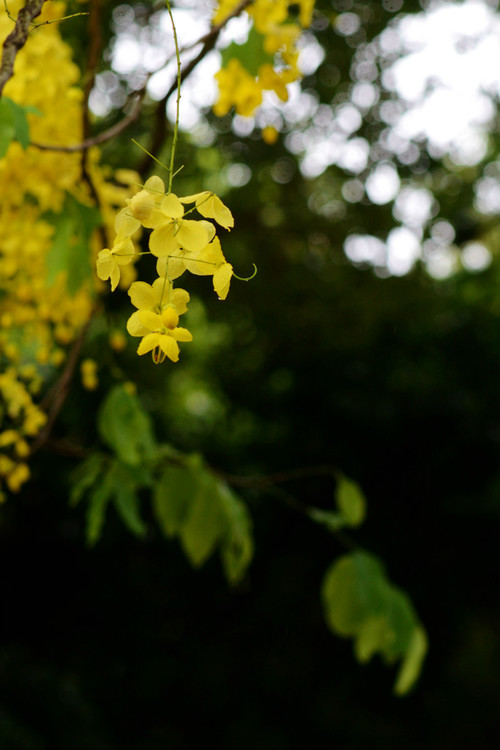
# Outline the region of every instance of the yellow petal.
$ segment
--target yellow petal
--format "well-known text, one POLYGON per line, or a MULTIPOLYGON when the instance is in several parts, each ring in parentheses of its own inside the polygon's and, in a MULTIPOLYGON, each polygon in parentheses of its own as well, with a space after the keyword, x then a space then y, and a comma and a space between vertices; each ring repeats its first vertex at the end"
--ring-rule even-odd
POLYGON ((155 331, 163 326, 163 322, 160 315, 150 310, 138 310, 138 317, 141 324, 151 331, 155 331))
POLYGON ((165 186, 163 181, 160 177, 156 176, 152 176, 144 183, 144 188, 156 194, 160 197, 165 193, 165 186))
POLYGON ((115 262, 109 249, 106 248, 100 251, 97 258, 96 266, 96 270, 98 278, 104 281, 110 277, 111 271, 115 263, 115 262))
POLYGON ((183 197, 180 197, 179 200, 183 203, 193 203, 206 197, 210 196, 210 191, 203 191, 198 193, 183 197))
POLYGON ((202 198, 197 200, 196 205, 198 212, 203 216, 214 219, 222 226, 227 229, 234 227, 234 220, 231 212, 215 194, 209 194, 209 198, 202 198))
POLYGON ((170 359, 175 362, 179 360, 179 348, 177 343, 173 337, 169 335, 161 335, 159 338, 159 345, 161 349, 164 353, 170 359))
POLYGON ((115 231, 119 234, 128 237, 136 232, 141 225, 139 220, 132 216, 128 208, 124 208, 117 214, 115 221, 115 231))
POLYGON ((192 334, 186 329, 182 327, 176 327, 172 332, 172 334, 177 341, 188 342, 193 340, 192 334))
POLYGON ((130 317, 127 322, 126 328, 129 334, 134 337, 138 336, 142 337, 147 335, 150 333, 150 329, 145 327, 141 322, 139 316, 139 312, 135 311, 130 317))
POLYGON ((159 258, 157 262, 157 271, 159 276, 163 277, 167 276, 171 281, 174 280, 183 274, 186 269, 182 250, 178 248, 174 256, 170 255, 159 258))
POLYGON ((231 279, 233 272, 232 264, 226 263, 219 268, 218 268, 214 275, 213 280, 214 289, 218 295, 220 299, 226 299, 229 289, 231 279))
POLYGON ((142 355, 154 349, 159 343, 161 335, 157 333, 151 333, 143 337, 140 343, 137 350, 137 355, 142 355))
POLYGON ((172 291, 171 297, 171 304, 173 304, 179 315, 184 314, 187 310, 187 305, 190 299, 189 293, 185 289, 177 288, 172 291))
POLYGON ((161 203, 161 210, 163 214, 169 218, 174 219, 178 219, 182 217, 184 213, 184 208, 178 197, 174 194, 171 193, 164 198, 161 203))
POLYGON ((154 306, 161 307, 162 303, 167 301, 169 297, 169 292, 171 288, 171 282, 167 279, 165 274, 155 280, 152 285, 152 289, 154 298, 154 306))
POLYGON ((157 257, 164 257, 176 251, 181 246, 176 236, 174 236, 175 228, 174 222, 168 222, 157 227, 151 234, 149 242, 149 246, 151 253, 157 257))
POLYGON ((206 228, 200 222, 189 220, 183 220, 180 226, 176 236, 180 245, 188 251, 196 252, 202 250, 208 243, 208 234, 206 228))
POLYGON ((141 281, 133 282, 128 291, 132 304, 140 310, 143 309, 149 309, 151 310, 155 307, 156 301, 153 287, 145 282, 141 281))

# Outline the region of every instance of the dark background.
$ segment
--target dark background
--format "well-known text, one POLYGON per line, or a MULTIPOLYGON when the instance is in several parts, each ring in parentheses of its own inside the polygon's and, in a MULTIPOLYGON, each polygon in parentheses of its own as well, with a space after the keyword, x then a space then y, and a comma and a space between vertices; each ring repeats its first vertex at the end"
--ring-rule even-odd
MULTIPOLYGON (((213 146, 194 149, 187 133, 181 141, 179 160, 186 164, 178 192, 185 194, 216 167, 237 161, 252 167, 251 182, 224 195, 237 224, 222 246, 240 274, 255 260, 259 275, 248 284, 235 282, 224 305, 209 295, 205 278, 193 280, 195 344, 183 348, 180 364, 156 368, 134 354, 133 342, 124 354, 110 354, 100 393, 88 394, 76 382, 49 445, 35 457, 32 482, 2 508, 0 523, 1 586, 0 657, 0 748, 17 750, 146 750, 198 748, 284 749, 331 746, 340 750, 496 748, 500 691, 500 609, 498 596, 500 503, 500 331, 496 245, 490 242, 493 264, 478 275, 461 271, 444 281, 433 280, 420 265, 404 278, 380 278, 371 268, 349 264, 341 249, 346 234, 364 230, 383 238, 394 224, 389 205, 350 204, 342 220, 334 222, 306 208, 314 192, 336 191, 346 175, 334 166, 316 181, 302 178, 282 140, 270 148, 258 138, 236 138, 227 121, 212 121, 219 133, 213 146), (55 450, 56 441, 69 438, 90 450, 97 444, 93 417, 104 392, 119 370, 138 383, 138 394, 154 418, 157 435, 182 450, 203 452, 211 466, 226 475, 261 475, 328 464, 360 483, 368 500, 368 517, 355 539, 384 560, 391 580, 408 592, 428 632, 430 648, 421 679, 408 698, 393 697, 394 671, 375 658, 367 667, 355 663, 350 642, 333 637, 324 621, 319 591, 326 567, 344 550, 338 540, 268 494, 238 488, 253 513, 256 556, 243 582, 229 590, 216 558, 193 572, 176 542, 166 542, 153 522, 146 493, 143 511, 149 530, 144 541, 131 536, 110 508, 103 537, 94 549, 84 545, 84 507, 68 507, 68 487, 79 460, 55 450), (211 406, 201 413, 189 408, 189 394, 202 390, 211 406), (281 158, 292 164, 289 179, 277 183, 272 168, 281 158)), ((457 244, 494 233, 496 219, 482 217, 472 207, 473 185, 487 162, 497 158, 496 131, 484 165, 453 172, 463 187, 453 199, 435 189, 441 214, 457 228, 457 244)), ((315 475, 286 483, 286 491, 303 503, 329 508, 333 490, 331 478, 315 475)), ((337 90, 350 91, 349 65, 355 48, 330 32, 317 31, 327 53, 323 66, 335 64, 341 74, 337 90)), ((378 4, 353 3, 348 10, 363 13, 366 39, 373 37, 395 16, 378 4)), ((316 89, 320 102, 333 100, 321 70, 303 85, 316 89)), ((110 300, 109 316, 125 321, 128 301, 124 294, 110 300)), ((422 169, 397 165, 403 180, 422 180, 422 169)), ((106 157, 123 167, 124 149, 110 143, 106 157)), ((93 331, 87 345, 90 356, 101 350, 98 331, 93 331)), ((427 185, 444 165, 427 158, 427 185)), ((136 127, 138 135, 147 133, 154 104, 136 127)), ((366 118, 372 143, 380 126, 366 118)), ((422 10, 417 3, 403 3, 405 13, 422 10)), ((334 5, 320 2, 319 9, 326 18, 334 5)))

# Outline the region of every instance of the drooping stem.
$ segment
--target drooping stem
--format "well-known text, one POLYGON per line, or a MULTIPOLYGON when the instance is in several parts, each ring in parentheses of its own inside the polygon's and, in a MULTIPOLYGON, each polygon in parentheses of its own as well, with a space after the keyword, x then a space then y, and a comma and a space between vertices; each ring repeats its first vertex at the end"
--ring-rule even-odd
POLYGON ((176 113, 176 118, 174 128, 170 159, 169 174, 169 180, 167 194, 171 193, 174 173, 174 168, 175 152, 177 144, 179 123, 181 88, 181 68, 180 53, 176 29, 170 4, 170 0, 165 0, 172 27, 176 55, 177 71, 177 90, 176 113))

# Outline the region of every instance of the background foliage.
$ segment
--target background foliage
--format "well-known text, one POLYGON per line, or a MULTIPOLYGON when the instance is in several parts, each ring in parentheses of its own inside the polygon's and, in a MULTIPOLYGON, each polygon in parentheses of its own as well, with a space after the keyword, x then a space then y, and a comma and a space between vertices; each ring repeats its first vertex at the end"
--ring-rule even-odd
MULTIPOLYGON (((130 310, 126 294, 102 297, 78 357, 98 362, 98 388, 86 388, 78 367, 50 435, 30 459, 32 479, 1 508, 2 601, 4 605, 0 645, 0 738, 2 747, 24 750, 56 748, 123 750, 194 747, 291 748, 329 744, 342 748, 493 747, 500 686, 499 608, 496 587, 500 480, 498 451, 500 408, 497 379, 500 357, 496 215, 482 212, 474 200, 480 180, 493 175, 499 148, 494 117, 490 122, 485 153, 473 164, 462 164, 417 138, 417 160, 407 163, 389 150, 382 104, 398 98, 379 81, 387 62, 376 62, 378 100, 365 109, 357 133, 371 146, 366 168, 357 174, 334 163, 317 176, 304 176, 291 136, 317 126, 321 104, 336 118, 358 82, 365 45, 405 14, 422 14, 421 3, 317 2, 311 33, 325 52, 321 63, 301 84, 317 104, 297 123, 280 122, 284 133, 273 145, 262 141, 260 127, 244 136, 238 119, 205 113, 207 131, 180 133, 178 194, 213 188, 231 208, 237 224, 225 241, 225 254, 239 270, 257 263, 259 275, 247 284, 235 284, 224 304, 208 293, 204 279, 194 279, 189 324, 195 339, 176 365, 156 366, 135 354, 136 341, 111 349, 110 335, 123 329, 130 310), (470 241, 481 241, 493 257, 489 266, 475 273, 461 266, 439 279, 424 255, 407 274, 391 275, 384 260, 349 259, 343 249, 346 236, 369 234, 383 243, 399 223, 393 201, 347 200, 345 184, 365 183, 378 163, 393 165, 404 187, 430 191, 435 205, 419 240, 422 247, 439 221, 452 225, 457 258, 470 241), (327 616, 341 634, 354 637, 358 659, 383 650, 383 634, 373 617, 393 599, 424 624, 431 645, 422 677, 407 698, 393 697, 395 674, 377 655, 367 666, 353 660, 351 641, 331 636, 322 607, 329 588, 348 590, 361 569, 379 596, 373 609, 338 607, 327 616), (343 13, 360 19, 352 35, 335 31, 343 13)), ((152 147, 158 103, 146 97, 139 119, 101 147, 104 164, 151 173, 130 137, 152 147)), ((76 235, 75 252, 80 253, 96 219, 91 207, 80 213, 73 198, 56 227, 49 275, 64 263, 65 236, 76 235)), ((107 3, 103 6, 102 50, 108 50, 119 16, 147 29, 150 6, 107 3)), ((60 26, 82 71, 89 56, 88 18, 75 17, 60 26)), ((122 119, 118 105, 91 124, 99 132, 122 119)), ((22 118, 14 113, 7 125, 24 147, 22 118)), ((58 382, 56 370, 47 370, 45 389, 58 382)), ((109 73, 110 55, 103 53, 98 71, 109 73)), ((115 92, 132 84, 114 73, 115 92)), ((167 160, 168 132, 157 156, 167 160)))

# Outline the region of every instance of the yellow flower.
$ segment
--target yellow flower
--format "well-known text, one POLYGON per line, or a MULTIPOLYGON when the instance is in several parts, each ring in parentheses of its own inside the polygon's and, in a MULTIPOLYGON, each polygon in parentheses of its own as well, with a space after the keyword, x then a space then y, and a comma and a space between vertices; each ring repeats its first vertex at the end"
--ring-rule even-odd
POLYGON ((192 335, 187 329, 177 326, 179 316, 173 307, 169 306, 160 314, 147 310, 140 310, 132 315, 127 324, 127 329, 132 336, 142 336, 137 352, 140 356, 152 350, 153 361, 157 364, 163 362, 166 356, 174 362, 179 360, 179 350, 178 341, 185 342, 192 341, 192 335))
POLYGON ((131 263, 135 254, 134 246, 129 237, 124 237, 119 235, 116 239, 112 249, 104 249, 99 252, 97 260, 97 275, 99 279, 105 281, 109 278, 111 282, 111 291, 115 290, 120 280, 120 267, 131 263))
MULTIPOLYGON (((154 228, 162 220, 162 213, 160 210, 160 205, 165 195, 165 186, 162 179, 154 175, 146 181, 143 189, 127 201, 129 211, 132 217, 148 228, 154 228)), ((133 223, 129 221, 129 226, 132 227, 133 223)), ((125 218, 122 220, 125 225, 125 218)))
POLYGON ((199 213, 206 218, 214 219, 221 226, 229 230, 234 226, 234 219, 229 208, 212 192, 208 191, 201 191, 203 192, 180 198, 181 203, 195 203, 199 213))
POLYGON ((228 293, 233 272, 233 267, 226 260, 222 252, 219 239, 216 236, 213 241, 201 252, 196 256, 196 260, 189 264, 188 270, 194 274, 199 275, 213 275, 213 283, 214 289, 218 295, 219 299, 226 299, 228 293))
MULTIPOLYGON (((170 194, 162 200, 161 209, 163 221, 152 231, 149 242, 149 247, 152 254, 160 258, 176 253, 181 248, 190 253, 197 252, 205 247, 212 238, 215 230, 209 222, 190 220, 184 219, 184 208, 179 198, 175 194, 170 194)), ((168 273, 171 278, 177 277, 168 273)))
POLYGON ((82 361, 80 366, 82 382, 83 387, 87 390, 92 391, 98 389, 99 382, 97 374, 98 367, 96 361, 92 359, 86 359, 82 361))

